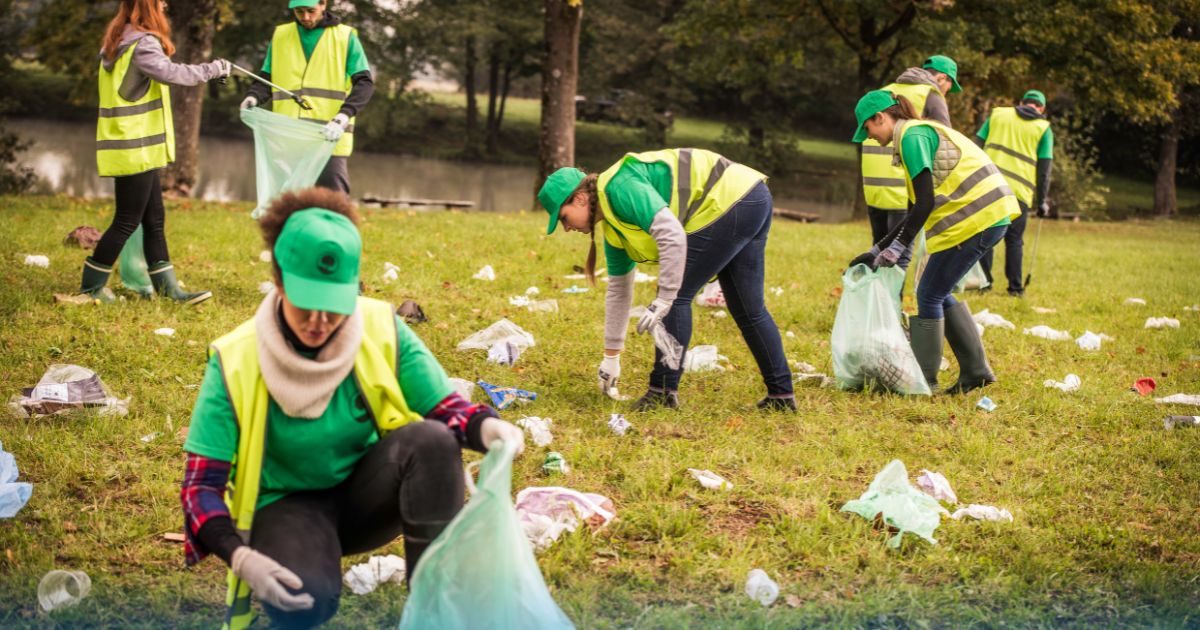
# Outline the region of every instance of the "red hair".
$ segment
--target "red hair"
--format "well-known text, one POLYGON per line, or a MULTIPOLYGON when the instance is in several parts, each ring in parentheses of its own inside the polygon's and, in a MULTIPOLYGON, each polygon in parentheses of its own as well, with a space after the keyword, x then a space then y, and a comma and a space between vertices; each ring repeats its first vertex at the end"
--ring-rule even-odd
POLYGON ((102 55, 109 61, 115 59, 118 48, 121 42, 124 29, 128 23, 138 30, 152 34, 158 38, 167 56, 174 55, 175 47, 171 39, 171 28, 166 16, 161 9, 161 0, 121 0, 118 12, 108 26, 102 42, 102 55))

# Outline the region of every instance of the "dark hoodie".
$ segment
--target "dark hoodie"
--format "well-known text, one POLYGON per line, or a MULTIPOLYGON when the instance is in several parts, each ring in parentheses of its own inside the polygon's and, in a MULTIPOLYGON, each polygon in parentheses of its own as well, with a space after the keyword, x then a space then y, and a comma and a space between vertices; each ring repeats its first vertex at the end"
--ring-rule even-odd
POLYGON ((896 78, 895 83, 918 85, 928 85, 933 88, 926 100, 923 110, 917 113, 923 118, 935 121, 952 128, 950 116, 947 103, 931 73, 927 70, 915 66, 907 69, 896 78))
POLYGON ((175 63, 166 55, 158 38, 153 34, 138 30, 134 26, 126 24, 116 54, 111 61, 100 54, 101 61, 106 71, 112 71, 117 61, 133 44, 138 44, 134 52, 130 69, 118 89, 118 93, 124 100, 135 101, 143 97, 149 88, 151 79, 167 85, 186 87, 198 85, 221 76, 218 62, 191 65, 175 63))
MULTIPOLYGON (((373 75, 369 70, 351 75, 351 90, 338 112, 350 117, 358 115, 371 99, 374 91, 373 75)), ((246 96, 254 96, 259 106, 264 108, 271 100, 271 87, 257 81, 252 81, 246 96)), ((317 28, 323 28, 335 26, 341 23, 341 18, 326 10, 323 21, 317 28)), ((271 77, 270 73, 264 73, 260 75, 269 81, 271 77)), ((304 27, 297 22, 300 29, 304 27)))

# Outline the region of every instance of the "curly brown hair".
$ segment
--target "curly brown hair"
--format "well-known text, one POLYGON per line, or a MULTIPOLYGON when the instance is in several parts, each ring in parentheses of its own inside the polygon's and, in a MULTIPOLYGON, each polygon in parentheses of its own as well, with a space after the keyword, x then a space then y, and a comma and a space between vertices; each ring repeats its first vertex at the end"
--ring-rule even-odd
MULTIPOLYGON (((272 202, 259 222, 265 244, 268 250, 273 253, 275 244, 286 222, 295 212, 313 208, 325 209, 346 216, 357 228, 361 222, 354 204, 344 193, 323 188, 313 187, 297 191, 285 193, 272 202)), ((281 270, 272 255, 272 266, 276 282, 281 281, 281 270)))

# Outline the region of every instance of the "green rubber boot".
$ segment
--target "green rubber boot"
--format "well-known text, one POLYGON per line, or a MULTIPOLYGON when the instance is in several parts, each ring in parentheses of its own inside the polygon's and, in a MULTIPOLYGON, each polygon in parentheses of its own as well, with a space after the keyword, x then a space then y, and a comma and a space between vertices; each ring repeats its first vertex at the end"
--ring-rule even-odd
POLYGON ((80 293, 86 295, 103 304, 110 304, 116 302, 116 298, 112 292, 105 287, 112 272, 112 266, 107 267, 95 261, 90 257, 86 257, 83 265, 80 293))
POLYGON ((945 391, 952 394, 965 393, 996 382, 996 378, 988 362, 978 329, 966 303, 960 302, 945 311, 945 332, 946 338, 959 364, 960 373, 957 383, 945 391))
POLYGON ((212 298, 212 291, 204 291, 192 293, 185 292, 179 285, 174 273, 173 265, 168 262, 159 262, 149 269, 149 275, 156 293, 182 304, 191 305, 198 304, 212 298))
POLYGON ((945 328, 945 319, 924 319, 917 317, 909 317, 910 342, 915 357, 930 388, 931 392, 936 392, 938 387, 938 374, 941 366, 945 328))

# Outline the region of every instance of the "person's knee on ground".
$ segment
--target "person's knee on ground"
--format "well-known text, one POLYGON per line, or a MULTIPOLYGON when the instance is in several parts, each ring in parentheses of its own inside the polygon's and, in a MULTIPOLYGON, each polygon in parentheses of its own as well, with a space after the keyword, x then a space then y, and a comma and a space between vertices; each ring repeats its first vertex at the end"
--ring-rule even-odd
POLYGON ((291 592, 296 593, 307 593, 313 597, 313 607, 306 610, 284 611, 264 603, 263 606, 274 626, 287 629, 299 629, 312 628, 323 624, 332 618, 339 610, 342 580, 340 573, 329 575, 322 573, 310 573, 305 576, 294 570, 304 583, 303 588, 291 592))
MULTIPOLYGON (((420 465, 422 477, 429 476, 448 479, 457 479, 456 483, 461 484, 462 457, 461 448, 451 432, 438 422, 424 421, 409 424, 394 432, 399 456, 398 463, 412 470, 412 466, 420 465), (439 475, 438 471, 444 468, 446 475, 439 475), (420 458, 419 465, 412 458, 420 458)), ((419 500, 415 493, 404 493, 405 483, 414 483, 414 479, 403 479, 401 485, 401 493, 399 500, 408 580, 413 575, 425 550, 454 518, 462 506, 460 494, 455 493, 453 501, 437 501, 419 500)))

